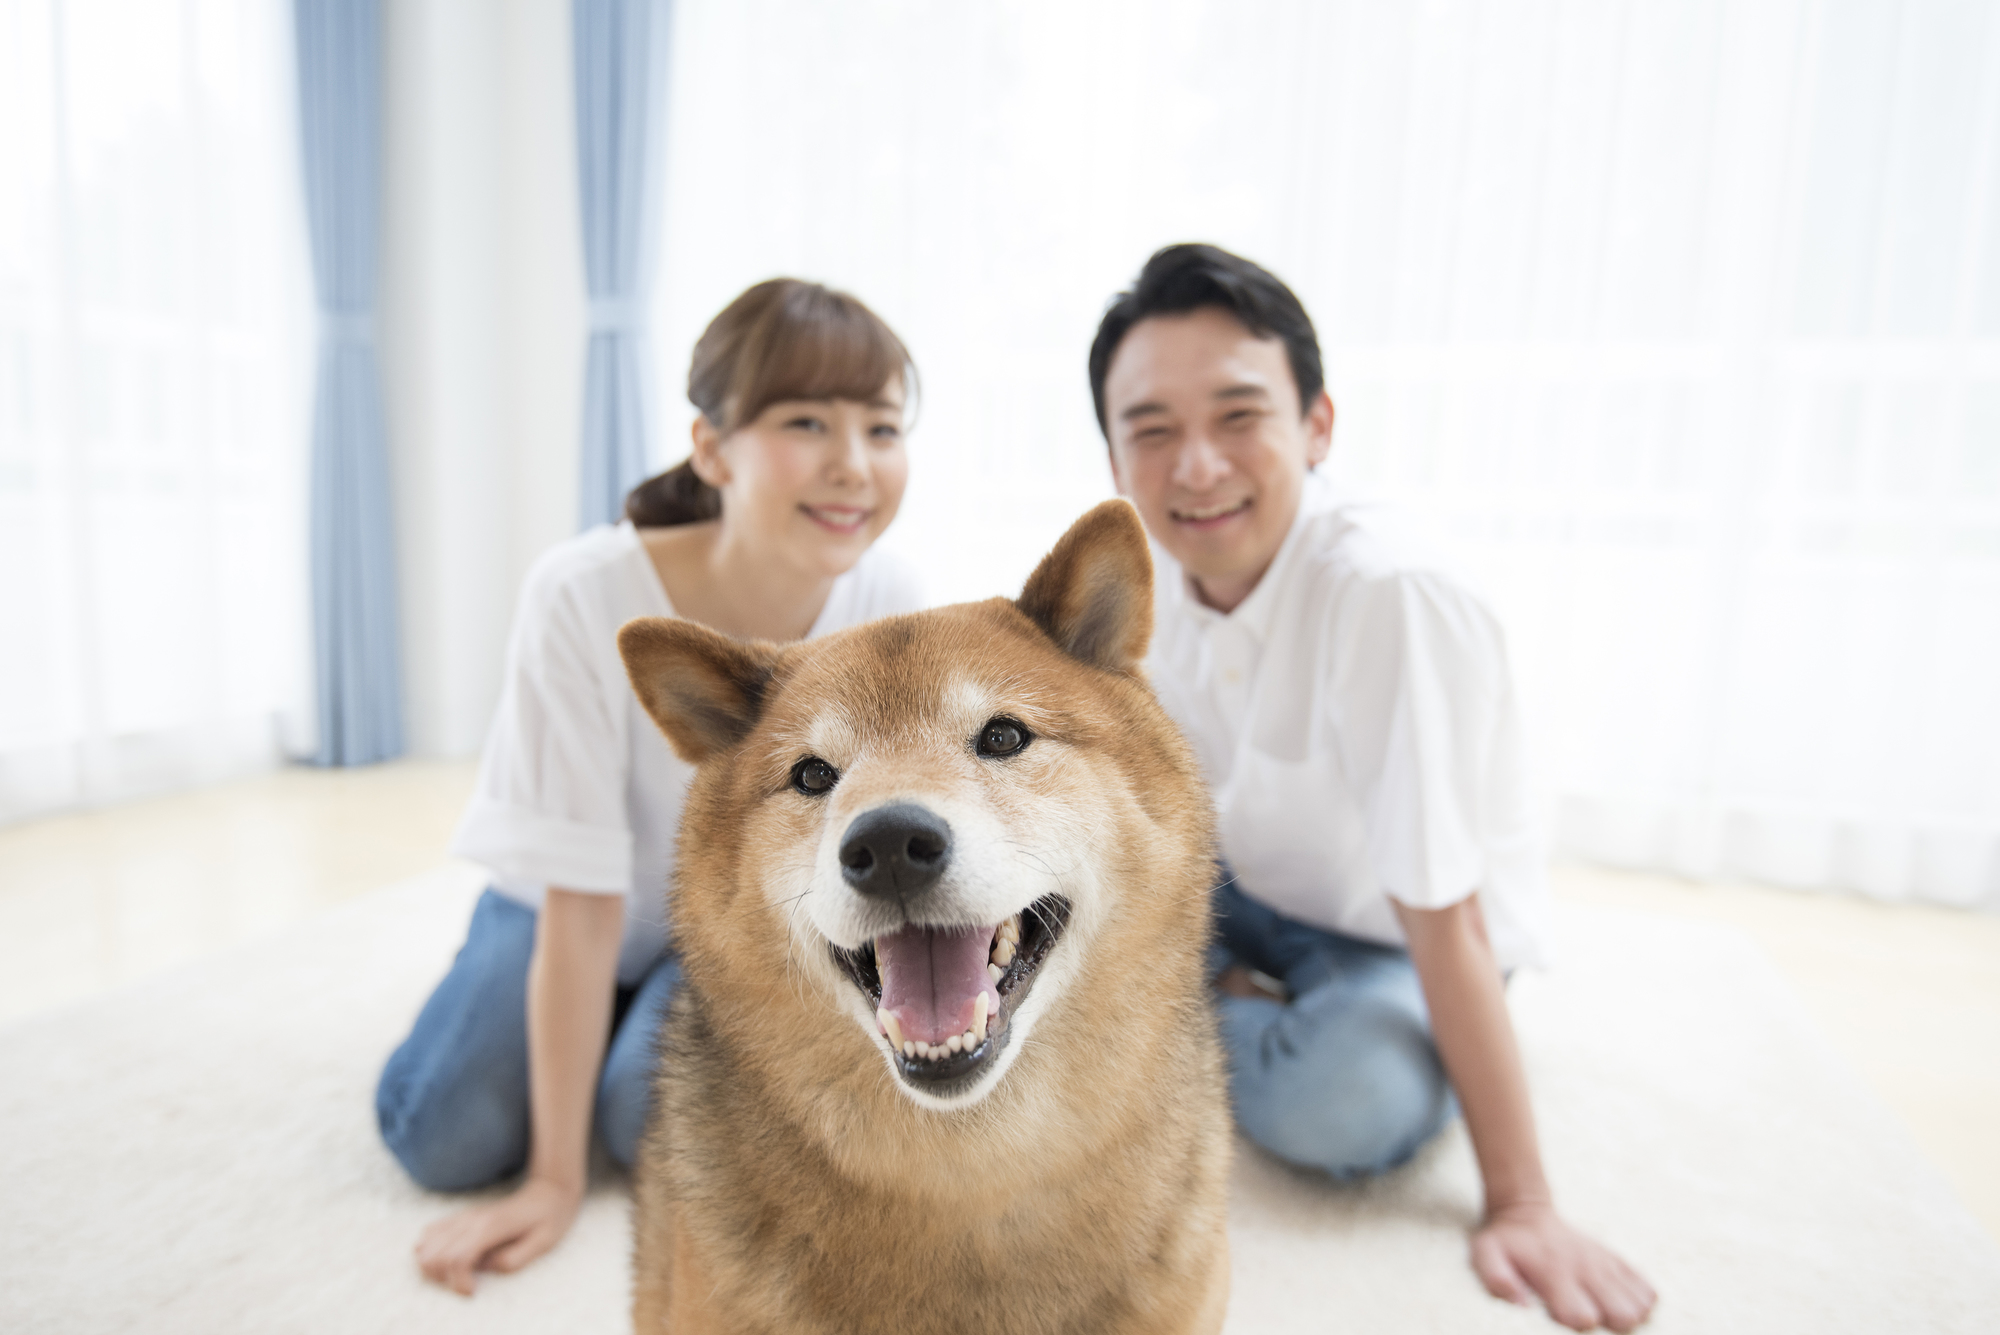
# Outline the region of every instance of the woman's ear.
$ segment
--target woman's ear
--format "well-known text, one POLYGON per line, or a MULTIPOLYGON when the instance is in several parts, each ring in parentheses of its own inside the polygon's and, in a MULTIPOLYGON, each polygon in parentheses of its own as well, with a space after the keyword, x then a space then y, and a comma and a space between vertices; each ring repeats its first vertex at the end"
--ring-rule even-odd
POLYGON ((1015 605, 1072 657, 1097 668, 1126 673, 1134 671, 1145 654, 1152 632, 1152 564, 1142 521, 1131 503, 1122 499, 1103 502, 1080 518, 1045 557, 1029 579, 1015 605))
POLYGON ((698 478, 713 488, 720 489, 730 481, 730 473, 721 449, 724 436, 705 414, 698 414, 691 427, 692 449, 690 459, 692 468, 698 478))
POLYGON ((696 765, 740 743, 756 724, 779 649, 769 643, 738 641, 694 622, 674 618, 644 617, 627 621, 618 632, 618 648, 639 701, 683 760, 696 765))

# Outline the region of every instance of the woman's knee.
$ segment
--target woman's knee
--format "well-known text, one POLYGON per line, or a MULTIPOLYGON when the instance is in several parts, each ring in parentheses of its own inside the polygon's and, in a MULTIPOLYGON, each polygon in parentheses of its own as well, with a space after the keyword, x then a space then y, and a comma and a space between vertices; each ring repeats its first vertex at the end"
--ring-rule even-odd
POLYGON ((628 1062, 616 1068, 608 1067, 598 1093, 595 1119, 599 1135, 614 1160, 629 1169, 635 1160, 638 1144, 644 1132, 651 1103, 651 1071, 628 1062))
POLYGON ((1282 1035, 1258 1070, 1232 1073, 1232 1088, 1242 1129, 1254 1141, 1283 1159, 1345 1179, 1381 1173, 1406 1161, 1449 1122, 1456 1105, 1423 1018, 1398 1005, 1357 999, 1338 1025, 1303 1034, 1282 1035))
POLYGON ((385 1143, 417 1182, 432 1189, 451 1190, 484 1186, 519 1171, 528 1154, 529 1129, 525 1005, 526 976, 533 946, 535 914, 490 890, 479 899, 463 948, 419 1013, 408 1036, 386 1063, 376 1094, 378 1123, 385 1143))
POLYGON ((680 976, 678 960, 669 956, 657 962, 639 986, 632 1003, 609 1048, 597 1098, 596 1121, 598 1133, 613 1158, 624 1167, 631 1167, 648 1118, 659 1057, 659 1035, 680 976))
POLYGON ((396 1070, 393 1060, 378 1086, 376 1102, 378 1124, 385 1144, 414 1181, 428 1189, 442 1191, 466 1190, 490 1185, 522 1171, 528 1157, 530 1131, 525 1092, 500 1088, 497 1082, 462 1082, 451 1089, 427 1088, 396 1070))

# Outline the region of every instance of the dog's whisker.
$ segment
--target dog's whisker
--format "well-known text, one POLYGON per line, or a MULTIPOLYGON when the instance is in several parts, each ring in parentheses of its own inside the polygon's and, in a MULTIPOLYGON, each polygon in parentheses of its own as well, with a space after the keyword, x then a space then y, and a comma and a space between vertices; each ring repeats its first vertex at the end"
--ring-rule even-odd
POLYGON ((1017 856, 1034 864, 1044 875, 1057 882, 1067 896, 1067 889, 1064 885, 1064 877, 1076 871, 1082 865, 1081 859, 1071 863, 1062 873, 1052 869, 1039 852, 1017 840, 1007 839, 1005 843, 1015 850, 1017 856))
POLYGON ((786 930, 786 960, 787 980, 795 999, 802 1008, 809 1008, 811 1004, 804 974, 807 964, 802 952, 811 944, 802 939, 795 922, 799 906, 813 893, 814 886, 809 882, 803 892, 778 902, 788 908, 786 930))

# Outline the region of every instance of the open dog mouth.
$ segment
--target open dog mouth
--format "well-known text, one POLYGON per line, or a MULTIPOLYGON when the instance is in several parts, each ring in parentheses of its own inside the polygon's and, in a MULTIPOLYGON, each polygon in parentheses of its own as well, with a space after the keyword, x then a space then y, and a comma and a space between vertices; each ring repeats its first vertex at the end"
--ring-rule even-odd
POLYGON ((1068 924, 1071 906, 1068 900, 1051 894, 993 927, 945 928, 910 925, 853 950, 832 947, 833 958, 875 1006, 879 1032, 894 1051, 897 1071, 907 1083, 934 1093, 947 1093, 977 1077, 1006 1045, 1010 1019, 1024 1001, 1050 951, 1068 924))

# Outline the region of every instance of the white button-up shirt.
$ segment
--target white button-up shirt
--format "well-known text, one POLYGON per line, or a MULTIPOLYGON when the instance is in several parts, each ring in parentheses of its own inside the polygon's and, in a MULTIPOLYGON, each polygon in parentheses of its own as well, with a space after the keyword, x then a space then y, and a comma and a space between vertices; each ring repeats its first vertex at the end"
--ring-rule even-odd
MULTIPOLYGON (((449 851, 488 869, 496 890, 538 907, 549 887, 626 896, 626 924, 619 966, 621 982, 636 981, 666 942, 665 898, 683 801, 694 770, 676 756, 638 702, 617 649, 617 629, 630 617, 675 615, 643 540, 630 523, 597 527, 555 546, 537 561, 525 580, 509 643, 501 698, 485 744, 478 780, 449 851)), ((870 548, 852 570, 837 578, 807 638, 925 605, 912 572, 879 548, 870 548)))
POLYGON ((1483 602, 1407 541, 1393 536, 1369 506, 1341 502, 1313 484, 1278 555, 1249 597, 1227 616, 1200 604, 1178 563, 1156 546, 1156 627, 1147 667, 1163 704, 1187 735, 1203 766, 1217 809, 1222 850, 1243 892, 1291 919, 1397 947, 1406 943, 1389 899, 1420 910, 1446 907, 1477 891, 1499 965, 1505 970, 1546 961, 1547 891, 1502 630, 1483 602))

